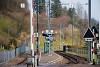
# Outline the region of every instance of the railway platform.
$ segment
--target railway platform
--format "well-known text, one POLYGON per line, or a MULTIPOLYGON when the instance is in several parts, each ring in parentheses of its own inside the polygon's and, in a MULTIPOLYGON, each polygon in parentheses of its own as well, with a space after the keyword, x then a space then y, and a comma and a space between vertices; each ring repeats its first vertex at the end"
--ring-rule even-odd
POLYGON ((64 63, 68 61, 69 60, 63 60, 65 59, 61 56, 53 52, 46 54, 42 53, 41 56, 40 64, 57 64, 62 63, 60 62, 64 63), (63 61, 64 62, 62 62, 62 61, 63 61))
MULTIPOLYGON (((41 59, 39 63, 39 66, 37 67, 100 67, 100 65, 96 65, 86 64, 63 64, 68 61, 66 60, 64 60, 64 58, 60 56, 53 52, 49 53, 51 54, 46 54, 42 53, 41 55, 41 59), (63 61, 63 62, 62 63, 62 61, 63 61), (61 63, 61 64, 60 65, 60 63, 61 63)), ((22 55, 7 63, 1 64, 0 63, 0 67, 27 67, 27 65, 23 62, 26 58, 26 54, 24 54, 22 55), (21 63, 18 63, 19 62, 21 63)))
MULTIPOLYGON (((52 64, 54 64, 58 63, 56 64, 61 63, 65 63, 66 62, 63 58, 63 57, 53 52, 49 53, 45 54, 46 53, 41 53, 41 55, 39 63, 40 66, 46 65, 50 64, 48 65, 52 64), (62 61, 63 60, 63 62, 59 62, 62 61)), ((23 54, 20 56, 19 56, 12 60, 11 61, 0 64, 0 67, 7 67, 5 66, 9 67, 7 66, 12 67, 17 65, 18 66, 22 65, 26 66, 24 65, 28 66, 23 62, 26 61, 27 56, 26 52, 25 54, 23 54)))

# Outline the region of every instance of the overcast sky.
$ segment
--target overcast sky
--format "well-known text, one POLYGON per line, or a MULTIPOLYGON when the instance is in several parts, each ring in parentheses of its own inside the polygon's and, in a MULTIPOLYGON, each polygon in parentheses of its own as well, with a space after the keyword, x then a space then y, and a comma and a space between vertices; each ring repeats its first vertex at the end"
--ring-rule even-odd
MULTIPOLYGON (((98 22, 100 15, 100 0, 91 0, 91 17, 96 19, 98 22)), ((68 3, 75 3, 80 2, 82 4, 88 3, 88 0, 60 0, 62 4, 63 2, 64 4, 68 3), (71 1, 72 1, 73 2, 71 2, 71 1)), ((86 6, 85 4, 83 7, 85 11, 86 10, 88 14, 88 5, 86 6)), ((69 6, 68 5, 68 7, 69 7, 69 6)))

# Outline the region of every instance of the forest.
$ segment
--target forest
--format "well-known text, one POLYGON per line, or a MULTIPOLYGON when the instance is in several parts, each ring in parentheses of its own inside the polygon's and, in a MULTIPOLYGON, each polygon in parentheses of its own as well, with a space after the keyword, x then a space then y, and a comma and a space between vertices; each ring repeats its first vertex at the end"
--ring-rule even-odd
MULTIPOLYGON (((22 44, 24 40, 30 37, 30 17, 29 4, 27 0, 0 0, 0 43, 1 47, 2 45, 6 48, 5 49, 13 48, 11 47, 13 44, 14 48, 18 47, 21 42, 22 44), (25 8, 21 8, 21 3, 25 3, 25 8)), ((60 0, 51 0, 50 18, 50 26, 51 30, 57 30, 58 32, 58 33, 55 37, 55 43, 56 41, 58 45, 59 44, 59 40, 58 42, 57 37, 59 38, 63 36, 64 34, 64 40, 66 44, 73 44, 71 43, 72 35, 72 26, 74 29, 73 28, 74 35, 73 33, 74 44, 77 45, 84 45, 83 35, 86 30, 88 26, 88 16, 87 12, 83 9, 83 6, 79 3, 78 2, 76 8, 72 7, 68 8, 65 6, 61 6, 64 4, 61 4, 60 0), (62 30, 64 29, 65 31, 62 30)), ((37 0, 34 0, 33 4, 34 4, 33 6, 35 22, 34 27, 34 32, 36 32, 37 17, 37 13, 39 14, 38 19, 39 30, 39 34, 41 34, 44 29, 45 31, 48 27, 47 26, 48 18, 46 14, 46 10, 45 5, 46 4, 45 0, 39 0, 38 5, 39 3, 38 10, 36 9, 37 7, 37 0)), ((97 29, 99 29, 99 25, 98 21, 97 21, 93 18, 92 17, 91 22, 92 26, 96 26, 97 29)))

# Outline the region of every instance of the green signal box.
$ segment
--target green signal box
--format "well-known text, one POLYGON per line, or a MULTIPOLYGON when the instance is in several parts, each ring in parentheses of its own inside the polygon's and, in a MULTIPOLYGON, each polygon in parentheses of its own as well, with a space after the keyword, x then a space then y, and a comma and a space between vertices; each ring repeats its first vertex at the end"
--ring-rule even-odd
POLYGON ((49 44, 50 43, 46 42, 44 44, 44 53, 49 53, 49 44))

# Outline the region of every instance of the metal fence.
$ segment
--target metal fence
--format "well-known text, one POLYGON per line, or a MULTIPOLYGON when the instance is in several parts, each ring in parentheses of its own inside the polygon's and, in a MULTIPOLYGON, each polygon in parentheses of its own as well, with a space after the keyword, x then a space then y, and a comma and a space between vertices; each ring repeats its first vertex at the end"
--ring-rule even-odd
POLYGON ((97 63, 100 64, 100 46, 97 51, 97 63))
POLYGON ((9 51, 5 50, 1 52, 0 53, 0 63, 7 62, 22 54, 28 51, 29 51, 30 48, 28 46, 24 45, 21 46, 15 49, 9 51))
MULTIPOLYGON (((62 51, 63 50, 63 46, 59 45, 55 46, 54 45, 50 47, 52 48, 49 50, 54 51, 62 51)), ((43 53, 44 51, 44 46, 40 46, 42 47, 39 47, 39 51, 43 53)), ((36 47, 35 48, 36 50, 36 47)))
POLYGON ((62 51, 63 50, 63 46, 59 45, 55 46, 50 47, 52 48, 52 51, 62 51))
POLYGON ((69 53, 70 53, 80 56, 84 57, 88 59, 88 50, 86 50, 75 48, 66 48, 66 52, 69 53))

